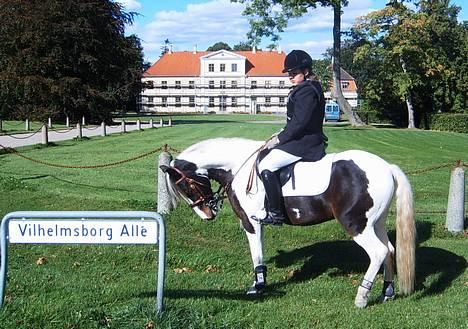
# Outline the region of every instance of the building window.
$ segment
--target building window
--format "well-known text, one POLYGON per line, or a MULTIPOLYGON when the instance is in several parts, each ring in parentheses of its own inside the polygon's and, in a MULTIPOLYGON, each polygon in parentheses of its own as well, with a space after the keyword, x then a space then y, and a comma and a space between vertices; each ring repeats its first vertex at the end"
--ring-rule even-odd
POLYGON ((168 97, 164 96, 162 98, 162 107, 167 107, 167 98, 168 97))
POLYGON ((265 81, 265 88, 271 88, 271 82, 272 81, 269 80, 265 81))
POLYGON ((167 81, 161 81, 161 88, 163 89, 167 89, 167 81))
POLYGON ((209 89, 214 89, 214 80, 210 80, 209 83, 209 89))
POLYGON ((236 97, 232 97, 231 100, 231 106, 236 107, 237 105, 237 99, 236 97))
POLYGON ((225 72, 226 68, 226 65, 224 64, 220 64, 220 72, 225 72))
POLYGON ((237 72, 237 64, 236 63, 232 63, 231 66, 231 71, 233 72, 237 72))
POLYGON ((189 107, 195 107, 195 97, 193 96, 189 96, 189 107))
POLYGON ((344 89, 348 89, 349 85, 349 82, 347 81, 342 81, 341 84, 341 88, 344 89))
POLYGON ((154 101, 154 97, 152 96, 147 96, 147 103, 148 103, 152 104, 154 101))
POLYGON ((181 107, 181 98, 180 96, 176 96, 175 99, 175 106, 177 107, 181 107))
POLYGON ((195 81, 191 80, 190 82, 189 80, 189 89, 194 89, 195 87, 195 81))
POLYGON ((181 81, 175 81, 175 88, 177 89, 181 89, 181 81))
POLYGON ((265 97, 265 104, 266 106, 270 106, 271 104, 271 97, 265 97))
POLYGON ((209 97, 209 107, 214 107, 214 97, 209 97))
POLYGON ((284 106, 285 105, 284 100, 285 102, 285 97, 279 97, 279 102, 280 106, 284 106))
POLYGON ((220 89, 226 89, 226 81, 220 81, 220 89))
POLYGON ((214 64, 209 64, 208 67, 208 71, 210 72, 214 72, 214 64))
POLYGON ((281 88, 285 88, 285 81, 279 81, 279 87, 281 88))
POLYGON ((251 81, 251 89, 256 89, 257 87, 257 81, 251 81))
POLYGON ((231 80, 231 88, 233 89, 237 89, 237 81, 233 80, 232 82, 231 80))

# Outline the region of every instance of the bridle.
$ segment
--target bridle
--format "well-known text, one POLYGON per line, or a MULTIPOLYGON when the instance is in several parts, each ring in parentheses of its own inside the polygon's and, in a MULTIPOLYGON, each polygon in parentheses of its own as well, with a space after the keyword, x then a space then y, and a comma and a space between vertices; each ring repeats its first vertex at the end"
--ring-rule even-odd
POLYGON ((213 198, 213 194, 205 194, 200 187, 203 186, 207 187, 206 186, 206 185, 191 178, 185 175, 182 171, 175 167, 172 168, 181 176, 175 183, 175 185, 178 185, 183 182, 187 183, 188 187, 192 190, 191 191, 198 195, 198 199, 189 205, 192 209, 193 208, 200 205, 200 204, 207 203, 209 207, 209 203, 213 198))

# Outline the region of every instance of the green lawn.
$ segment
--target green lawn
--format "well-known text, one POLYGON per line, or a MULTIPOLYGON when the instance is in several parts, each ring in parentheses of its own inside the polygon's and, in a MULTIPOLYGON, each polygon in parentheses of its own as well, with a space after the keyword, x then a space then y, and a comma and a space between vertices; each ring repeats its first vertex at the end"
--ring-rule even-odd
MULTIPOLYGON (((165 296, 166 310, 161 318, 155 316, 155 276, 157 252, 154 246, 82 246, 10 245, 6 306, 0 313, 0 328, 241 328, 467 328, 468 275, 466 270, 467 236, 452 236, 443 229, 451 168, 429 169, 461 159, 467 162, 468 135, 454 133, 411 130, 326 126, 329 139, 328 153, 349 149, 368 150, 399 166, 408 174, 414 190, 419 244, 417 252, 417 292, 409 297, 382 304, 377 301, 382 284, 381 274, 373 290, 370 306, 363 310, 354 308, 354 295, 368 265, 367 255, 334 222, 303 228, 266 228, 265 245, 269 289, 262 299, 250 299, 244 293, 254 278, 246 239, 230 207, 226 205, 215 222, 203 222, 184 204, 167 216, 167 266, 165 296), (42 256, 46 261, 41 266, 36 263, 42 256)), ((0 154, 0 215, 19 210, 154 210, 156 197, 156 170, 157 154, 111 167, 98 169, 69 169, 46 166, 9 154, 0 154)), ((181 150, 198 141, 213 137, 244 137, 264 140, 283 126, 265 121, 285 120, 281 117, 236 115, 179 116, 173 119, 174 127, 63 142, 49 147, 27 147, 18 150, 28 157, 61 165, 86 166, 110 163, 138 156, 167 144, 174 149, 181 150)), ((394 211, 389 216, 390 235, 394 237, 394 211)))

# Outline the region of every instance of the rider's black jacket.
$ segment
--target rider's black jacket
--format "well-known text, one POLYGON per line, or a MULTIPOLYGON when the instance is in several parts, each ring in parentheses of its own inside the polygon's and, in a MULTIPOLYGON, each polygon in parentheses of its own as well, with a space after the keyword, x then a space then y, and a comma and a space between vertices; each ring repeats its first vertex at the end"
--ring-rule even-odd
POLYGON ((323 91, 319 82, 315 81, 305 80, 291 90, 288 96, 287 109, 287 122, 285 128, 278 134, 279 144, 274 148, 279 149, 308 161, 316 161, 322 158, 325 154, 325 150, 327 138, 323 132, 323 124, 325 108, 325 101, 323 91))

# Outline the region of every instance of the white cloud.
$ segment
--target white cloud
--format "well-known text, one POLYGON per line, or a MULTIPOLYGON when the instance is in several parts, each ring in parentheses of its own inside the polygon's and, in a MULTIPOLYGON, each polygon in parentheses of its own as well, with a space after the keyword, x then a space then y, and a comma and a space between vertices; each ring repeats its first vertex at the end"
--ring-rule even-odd
POLYGON ((117 0, 117 2, 121 4, 127 10, 134 10, 141 9, 142 7, 141 3, 139 1, 135 0, 117 0))
POLYGON ((245 17, 242 17, 243 5, 236 3, 232 3, 228 0, 214 0, 209 2, 197 4, 188 4, 185 11, 160 11, 156 13, 154 19, 144 27, 144 31, 141 34, 141 38, 145 44, 145 50, 148 50, 146 44, 153 50, 159 47, 165 39, 169 39, 174 45, 174 50, 191 50, 194 45, 199 45, 199 49, 206 49, 205 44, 209 46, 219 41, 222 41, 232 45, 245 40, 248 29, 248 23, 245 17))

